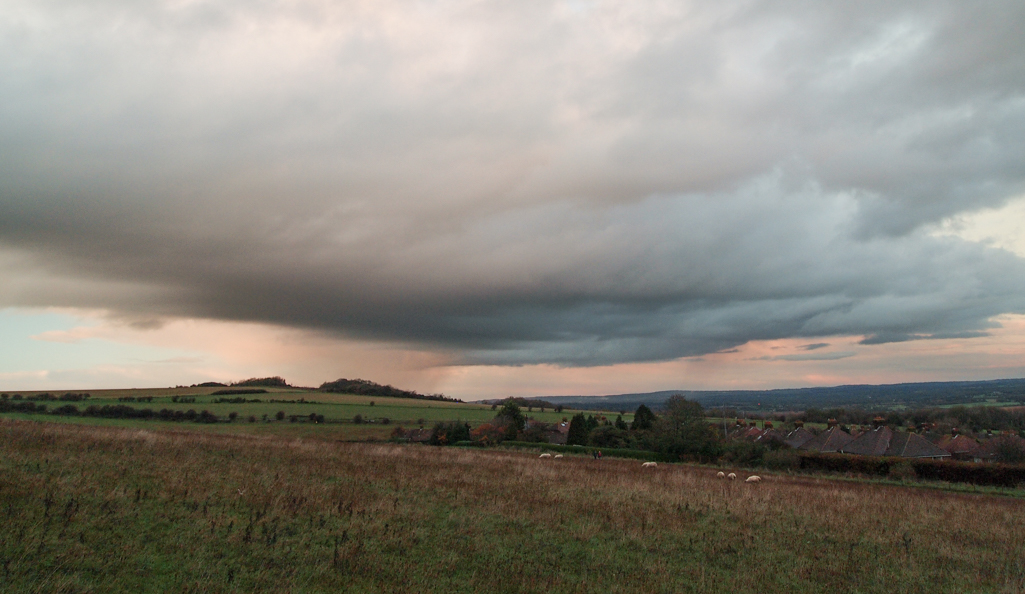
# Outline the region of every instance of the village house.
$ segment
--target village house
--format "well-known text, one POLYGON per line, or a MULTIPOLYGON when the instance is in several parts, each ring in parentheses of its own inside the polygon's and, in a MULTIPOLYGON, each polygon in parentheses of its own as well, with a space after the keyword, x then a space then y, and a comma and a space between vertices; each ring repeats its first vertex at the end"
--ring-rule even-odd
POLYGON ((927 458, 934 459, 949 458, 951 454, 930 442, 921 436, 913 433, 894 431, 885 426, 879 426, 846 443, 839 451, 846 454, 873 456, 885 456, 911 458, 927 458))
POLYGON ((798 449, 809 451, 827 453, 833 453, 840 452, 844 446, 851 442, 854 438, 852 435, 844 431, 837 425, 833 425, 827 430, 802 444, 798 449))

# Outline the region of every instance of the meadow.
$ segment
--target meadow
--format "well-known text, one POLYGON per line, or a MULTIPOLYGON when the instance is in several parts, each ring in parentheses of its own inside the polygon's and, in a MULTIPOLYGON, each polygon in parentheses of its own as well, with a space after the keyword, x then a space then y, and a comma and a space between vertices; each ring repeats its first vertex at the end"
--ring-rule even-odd
POLYGON ((197 432, 188 424, 173 431, 0 420, 0 581, 9 592, 695 592, 1020 592, 1025 589, 1025 503, 1018 499, 784 475, 766 475, 760 484, 722 482, 708 466, 666 465, 645 469, 637 461, 580 457, 538 460, 536 452, 337 442, 318 439, 197 432))
MULTIPOLYGON (((220 388, 163 388, 155 389, 89 391, 90 398, 79 402, 43 402, 51 409, 69 403, 83 411, 87 406, 122 405, 140 409, 183 411, 194 410, 207 410, 225 421, 232 412, 238 415, 236 422, 246 422, 251 415, 259 421, 273 420, 278 412, 284 412, 286 419, 307 417, 311 414, 321 415, 329 422, 350 422, 358 416, 369 423, 384 422, 406 426, 431 425, 439 421, 463 420, 475 425, 493 419, 496 413, 491 405, 403 398, 327 393, 312 390, 267 388, 267 393, 220 395, 213 394, 220 388), (251 402, 223 402, 232 399, 245 399, 251 402)), ((551 423, 559 422, 572 416, 575 411, 556 412, 549 408, 543 411, 536 409, 523 412, 535 420, 551 423)), ((25 392, 22 397, 37 397, 38 393, 25 392)), ((623 416, 629 422, 633 415, 629 413, 623 416)))

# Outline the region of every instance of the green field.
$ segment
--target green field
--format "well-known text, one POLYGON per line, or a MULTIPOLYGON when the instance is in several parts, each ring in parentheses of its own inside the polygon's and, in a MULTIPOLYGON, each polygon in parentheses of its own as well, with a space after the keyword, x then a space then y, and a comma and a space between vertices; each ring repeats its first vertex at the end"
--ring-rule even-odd
POLYGON ((680 465, 641 468, 639 461, 578 457, 538 460, 536 452, 330 442, 325 440, 9 421, 0 422, 0 585, 10 592, 586 592, 861 593, 1018 592, 1025 590, 1025 506, 1020 500, 772 474, 756 485, 717 480, 710 468, 680 465))
MULTIPOLYGON (((79 402, 45 401, 50 410, 69 403, 82 411, 89 406, 122 405, 138 409, 185 411, 208 411, 222 420, 208 430, 260 434, 293 434, 320 430, 327 436, 344 434, 340 439, 353 440, 363 436, 383 438, 396 426, 413 427, 422 425, 428 428, 438 421, 460 420, 476 425, 493 419, 497 411, 490 405, 416 399, 326 393, 309 390, 269 388, 266 394, 212 395, 219 388, 165 388, 157 389, 89 391, 90 398, 79 402), (323 416, 326 422, 317 429, 282 429, 281 424, 292 424, 291 417, 297 417, 298 424, 306 424, 311 414, 323 416), (243 398, 262 402, 230 403, 215 403, 216 399, 243 398), (358 430, 337 424, 351 424, 358 414, 364 422, 358 430), (127 402, 121 398, 153 398, 146 402, 127 402), (195 402, 173 402, 174 398, 194 398, 195 402), (391 425, 388 429, 370 429, 367 425, 391 425), (285 422, 275 421, 278 412, 285 412, 285 422), (226 423, 231 413, 238 414, 234 422, 226 423)), ((57 416, 45 414, 0 413, 3 417, 27 420, 41 420, 129 427, 141 427, 153 424, 174 426, 182 423, 164 422, 154 419, 102 419, 94 417, 57 416)), ((558 423, 578 412, 568 410, 558 413, 549 408, 542 412, 538 409, 522 412, 529 418, 548 423, 558 423)), ((632 420, 632 413, 623 416, 628 423, 632 420)), ((23 397, 33 396, 39 393, 22 393, 23 397)), ((605 415, 609 413, 594 412, 588 414, 605 415)))

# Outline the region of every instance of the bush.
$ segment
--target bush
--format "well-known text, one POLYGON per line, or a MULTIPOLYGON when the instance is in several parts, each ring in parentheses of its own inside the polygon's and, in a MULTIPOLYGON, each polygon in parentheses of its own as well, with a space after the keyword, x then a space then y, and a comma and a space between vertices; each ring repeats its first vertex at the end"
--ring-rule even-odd
POLYGON ((430 444, 435 445, 447 445, 454 444, 461 441, 471 442, 471 433, 469 424, 459 420, 450 422, 439 422, 433 428, 430 440, 430 444))
POLYGON ((286 413, 283 411, 278 411, 275 415, 276 420, 281 421, 285 420, 286 413))
POLYGON ((357 424, 361 424, 365 421, 364 420, 361 414, 356 414, 353 418, 353 423, 357 424))
POLYGON ((760 444, 757 444, 745 441, 732 441, 724 445, 724 450, 721 459, 724 463, 746 466, 759 466, 763 463, 766 453, 766 448, 760 444))
POLYGON ((888 476, 893 479, 905 481, 917 479, 917 474, 912 464, 908 462, 899 462, 891 466, 888 473, 888 476))
POLYGON ((77 407, 69 404, 70 405, 64 405, 53 410, 51 414, 59 415, 76 416, 80 414, 77 407))
MULTIPOLYGON (((228 389, 218 390, 211 393, 212 396, 235 395, 260 394, 266 394, 268 392, 264 389, 242 388, 244 389, 228 389)), ((247 402, 245 398, 240 397, 230 399, 224 398, 215 400, 217 402, 242 403, 247 402)), ((251 401, 254 402, 260 402, 259 398, 251 401)))
POLYGON ((768 451, 763 454, 763 462, 764 466, 770 469, 783 471, 800 469, 801 461, 796 451, 788 448, 784 448, 773 451, 768 451))

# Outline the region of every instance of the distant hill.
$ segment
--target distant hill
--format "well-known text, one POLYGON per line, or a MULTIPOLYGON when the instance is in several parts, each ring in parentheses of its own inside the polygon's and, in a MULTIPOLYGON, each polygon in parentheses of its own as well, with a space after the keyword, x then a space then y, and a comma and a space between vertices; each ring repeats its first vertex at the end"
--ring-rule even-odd
POLYGON ((382 385, 368 380, 358 379, 346 379, 342 378, 331 382, 324 383, 319 387, 320 391, 327 392, 374 396, 420 399, 459 402, 463 401, 454 398, 450 398, 440 394, 430 395, 425 395, 412 391, 403 390, 387 385, 382 385))
POLYGON ((901 407, 924 407, 963 404, 981 404, 989 401, 1025 403, 1025 379, 1003 379, 984 381, 933 382, 880 385, 852 385, 824 387, 765 390, 721 391, 668 390, 655 392, 596 396, 541 396, 536 399, 569 407, 617 411, 621 410, 632 411, 642 404, 651 407, 660 407, 671 395, 680 394, 709 408, 724 406, 750 412, 759 411, 765 412, 850 407, 869 409, 891 409, 901 407))

